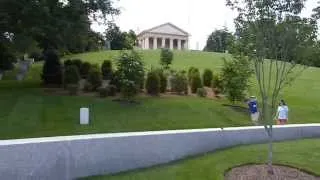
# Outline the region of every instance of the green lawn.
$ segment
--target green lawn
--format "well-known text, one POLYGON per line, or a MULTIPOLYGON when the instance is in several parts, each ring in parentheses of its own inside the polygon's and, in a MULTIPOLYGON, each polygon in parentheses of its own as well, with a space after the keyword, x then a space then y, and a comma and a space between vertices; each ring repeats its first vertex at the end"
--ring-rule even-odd
MULTIPOLYGON (((250 163, 262 163, 266 162, 267 149, 267 145, 251 145, 249 146, 242 146, 207 154, 197 157, 191 158, 174 163, 137 171, 123 173, 112 176, 103 176, 87 178, 93 180, 105 179, 112 180, 187 180, 199 179, 204 180, 223 180, 225 172, 232 167, 250 163)), ((303 140, 279 143, 275 143, 274 150, 274 162, 278 164, 288 165, 305 170, 314 174, 320 176, 320 139, 310 139, 306 140, 303 140)))
MULTIPOLYGON (((218 70, 223 64, 222 57, 229 57, 229 54, 194 51, 174 51, 174 59, 172 67, 173 69, 186 70, 191 66, 197 67, 202 70, 205 68, 210 68, 218 70)), ((92 63, 96 63, 101 64, 104 60, 108 59, 114 61, 121 51, 100 51, 98 52, 86 53, 68 56, 64 58, 79 58, 83 60, 88 61, 92 63)), ((160 54, 160 50, 146 50, 142 51, 139 51, 145 63, 147 69, 151 69, 151 66, 155 67, 159 66, 160 54)))
POLYGON ((220 104, 226 101, 216 101, 194 97, 162 97, 158 98, 150 97, 139 98, 141 104, 137 105, 126 105, 111 101, 111 99, 103 99, 96 97, 75 97, 52 95, 46 95, 41 89, 23 88, 19 84, 9 85, 0 87, 0 96, 0 139, 31 137, 93 133, 119 132, 130 131, 159 130, 173 129, 221 127, 232 126, 250 125, 247 113, 238 112, 228 107, 223 106, 220 104), (79 126, 79 108, 84 106, 90 107, 92 114, 92 124, 88 126, 79 126))

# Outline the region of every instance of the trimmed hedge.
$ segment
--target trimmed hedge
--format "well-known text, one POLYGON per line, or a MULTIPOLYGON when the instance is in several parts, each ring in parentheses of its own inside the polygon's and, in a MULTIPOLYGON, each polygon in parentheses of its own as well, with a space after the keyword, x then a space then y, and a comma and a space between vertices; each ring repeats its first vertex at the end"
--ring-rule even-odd
POLYGON ((156 71, 152 71, 147 74, 146 87, 147 93, 151 95, 159 95, 160 91, 160 80, 159 73, 156 71))

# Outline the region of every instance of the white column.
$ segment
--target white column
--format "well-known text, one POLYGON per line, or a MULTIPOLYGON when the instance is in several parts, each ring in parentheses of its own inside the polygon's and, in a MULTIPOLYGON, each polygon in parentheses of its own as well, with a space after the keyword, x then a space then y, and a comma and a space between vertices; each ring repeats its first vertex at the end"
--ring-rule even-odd
POLYGON ((154 37, 153 40, 153 49, 157 49, 157 37, 154 37))
POLYGON ((189 43, 187 38, 185 41, 185 49, 188 50, 189 49, 189 45, 187 44, 189 43))
POLYGON ((162 43, 161 47, 164 48, 165 48, 165 38, 162 37, 162 43))
POLYGON ((170 38, 170 48, 172 51, 173 47, 173 39, 170 38))
POLYGON ((149 49, 149 37, 145 38, 145 48, 143 49, 149 49))
POLYGON ((178 50, 181 50, 181 41, 183 40, 179 39, 177 40, 178 42, 177 41, 178 45, 178 50))

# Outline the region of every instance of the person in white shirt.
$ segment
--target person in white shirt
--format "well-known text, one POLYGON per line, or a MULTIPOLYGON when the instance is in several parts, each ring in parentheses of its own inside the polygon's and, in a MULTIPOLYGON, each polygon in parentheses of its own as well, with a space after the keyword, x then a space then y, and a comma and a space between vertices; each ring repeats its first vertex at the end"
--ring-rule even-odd
POLYGON ((284 100, 281 100, 279 105, 277 111, 275 119, 277 119, 277 123, 278 125, 282 125, 287 124, 288 120, 288 115, 289 109, 287 105, 284 100))

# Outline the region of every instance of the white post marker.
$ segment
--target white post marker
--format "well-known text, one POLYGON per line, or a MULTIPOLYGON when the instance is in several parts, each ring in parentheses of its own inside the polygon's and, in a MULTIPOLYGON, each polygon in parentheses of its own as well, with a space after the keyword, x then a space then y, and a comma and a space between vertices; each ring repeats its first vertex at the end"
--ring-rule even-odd
POLYGON ((80 108, 80 123, 81 125, 85 125, 89 124, 89 108, 80 108))

